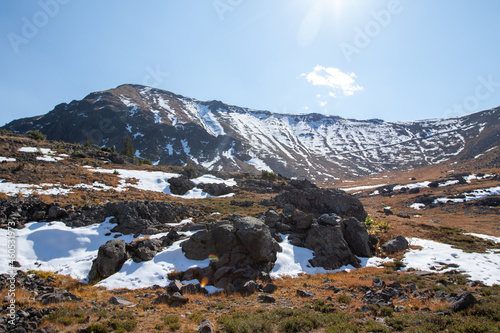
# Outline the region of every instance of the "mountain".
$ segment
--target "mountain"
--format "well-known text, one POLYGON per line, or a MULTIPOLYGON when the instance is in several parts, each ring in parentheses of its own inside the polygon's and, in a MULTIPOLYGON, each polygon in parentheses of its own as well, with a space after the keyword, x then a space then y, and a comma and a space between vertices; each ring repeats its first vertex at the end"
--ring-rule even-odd
POLYGON ((127 136, 132 139, 137 157, 148 158, 156 164, 184 165, 189 160, 208 169, 248 172, 265 169, 289 176, 306 177, 317 182, 329 182, 341 178, 350 178, 392 170, 406 169, 433 164, 452 159, 470 159, 500 145, 500 107, 457 118, 402 122, 388 122, 376 119, 368 120, 356 120, 313 113, 301 115, 280 114, 228 105, 218 101, 201 101, 158 89, 139 85, 123 85, 114 89, 91 93, 82 100, 61 104, 45 115, 17 120, 5 125, 4 129, 25 133, 31 130, 38 130, 47 135, 48 139, 84 143, 89 139, 96 145, 121 148, 127 136))

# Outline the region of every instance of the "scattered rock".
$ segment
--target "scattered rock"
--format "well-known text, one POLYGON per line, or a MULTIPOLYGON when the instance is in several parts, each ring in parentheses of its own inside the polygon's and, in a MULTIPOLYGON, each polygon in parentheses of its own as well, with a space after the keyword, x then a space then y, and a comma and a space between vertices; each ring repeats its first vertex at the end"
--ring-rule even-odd
POLYGON ((210 321, 209 319, 204 319, 196 329, 198 332, 203 333, 213 333, 213 325, 210 321))
POLYGON ((302 290, 300 289, 296 291, 297 295, 297 296, 307 298, 311 297, 315 297, 316 296, 313 292, 306 290, 302 290))
POLYGON ((464 310, 471 307, 477 302, 475 298, 472 294, 468 292, 463 292, 455 301, 451 302, 450 307, 453 311, 459 311, 464 310))
POLYGON ((387 252, 388 253, 393 253, 401 251, 406 250, 409 248, 409 244, 405 237, 399 235, 384 243, 382 246, 383 251, 387 252))
POLYGON ((275 303, 276 301, 276 300, 273 296, 263 294, 265 295, 259 295, 257 300, 263 303, 275 303))
POLYGON ((41 296, 37 299, 44 305, 45 305, 53 303, 59 303, 69 301, 81 301, 80 297, 72 294, 65 290, 61 290, 63 291, 56 291, 52 293, 48 293, 41 296))
POLYGON ((120 296, 112 296, 109 301, 110 304, 121 306, 128 306, 133 304, 134 303, 120 296))

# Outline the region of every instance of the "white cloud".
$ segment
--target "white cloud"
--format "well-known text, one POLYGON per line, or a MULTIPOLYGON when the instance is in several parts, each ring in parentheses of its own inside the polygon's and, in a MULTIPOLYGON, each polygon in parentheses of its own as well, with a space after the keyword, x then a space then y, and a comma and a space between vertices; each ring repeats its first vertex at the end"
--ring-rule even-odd
POLYGON ((320 107, 323 107, 327 105, 328 103, 325 101, 320 101, 319 103, 320 107))
POLYGON ((352 96, 355 92, 363 90, 363 87, 355 83, 356 74, 352 73, 344 73, 337 68, 318 66, 320 65, 314 67, 313 72, 301 74, 300 77, 305 77, 308 82, 315 86, 324 86, 330 88, 329 96, 335 98, 337 97, 337 93, 341 93, 345 96, 352 96))

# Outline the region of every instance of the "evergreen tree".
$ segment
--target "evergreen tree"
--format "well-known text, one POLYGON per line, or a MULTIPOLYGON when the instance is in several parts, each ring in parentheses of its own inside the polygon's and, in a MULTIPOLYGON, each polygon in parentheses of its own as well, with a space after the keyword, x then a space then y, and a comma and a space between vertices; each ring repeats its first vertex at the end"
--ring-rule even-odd
POLYGON ((124 147, 122 151, 122 154, 126 156, 133 157, 135 156, 135 149, 133 145, 132 141, 128 136, 125 140, 124 147))
POLYGON ((87 138, 85 146, 88 147, 93 147, 93 145, 92 141, 88 138, 87 138))

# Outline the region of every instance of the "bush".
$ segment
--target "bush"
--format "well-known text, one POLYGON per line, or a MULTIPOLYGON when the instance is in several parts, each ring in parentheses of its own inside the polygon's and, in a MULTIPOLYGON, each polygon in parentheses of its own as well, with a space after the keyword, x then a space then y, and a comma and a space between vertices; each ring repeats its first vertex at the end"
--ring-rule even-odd
POLYGON ((293 333, 306 332, 310 331, 319 327, 319 322, 312 316, 308 316, 304 313, 303 315, 291 317, 286 318, 279 323, 279 330, 286 333, 293 333))
POLYGON ((351 299, 348 295, 344 294, 341 294, 337 296, 337 301, 340 303, 346 304, 350 304, 351 303, 351 299))
POLYGON ((79 158, 84 158, 89 157, 86 154, 81 151, 74 151, 71 155, 72 157, 79 158))
POLYGON ((32 131, 28 132, 28 137, 29 137, 38 141, 42 141, 46 140, 46 135, 45 135, 39 131, 32 131))
POLYGON ((86 331, 96 333, 106 333, 108 332, 108 328, 107 325, 100 323, 94 323, 87 326, 86 331))
POLYGON ((278 179, 278 175, 275 172, 271 171, 262 170, 261 173, 261 178, 264 179, 270 180, 274 180, 278 179))

